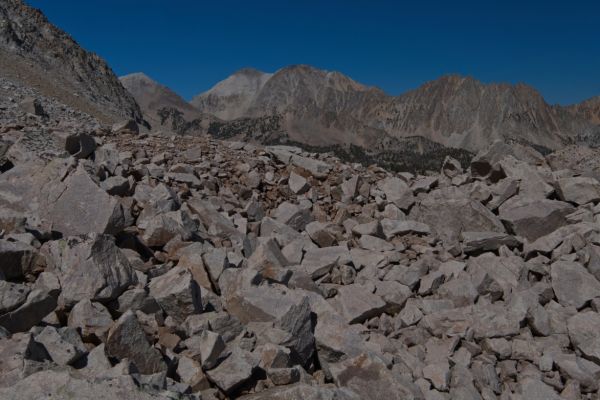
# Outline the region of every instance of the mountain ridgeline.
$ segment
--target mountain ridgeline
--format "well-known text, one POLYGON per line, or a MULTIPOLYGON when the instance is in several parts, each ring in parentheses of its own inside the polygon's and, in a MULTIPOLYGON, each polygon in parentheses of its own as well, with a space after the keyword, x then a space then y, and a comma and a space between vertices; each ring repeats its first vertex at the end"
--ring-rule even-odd
POLYGON ((175 94, 163 86, 145 79, 143 85, 134 84, 128 76, 121 80, 139 102, 151 121, 160 113, 160 126, 180 134, 207 132, 221 138, 230 138, 266 144, 293 144, 317 151, 331 150, 353 161, 367 162, 377 161, 391 167, 419 170, 439 166, 445 156, 450 153, 467 162, 469 156, 497 140, 528 145, 546 154, 569 144, 598 145, 600 134, 600 100, 596 98, 568 107, 548 104, 535 88, 522 84, 485 84, 469 77, 444 76, 400 96, 390 96, 379 89, 363 85, 338 72, 328 72, 304 65, 293 65, 269 74, 248 68, 238 71, 209 90, 194 97, 191 102, 178 105, 169 100, 175 94), (156 101, 158 91, 164 100, 156 101), (197 114, 189 112, 189 104, 197 114), (153 98, 150 108, 145 104, 153 98))

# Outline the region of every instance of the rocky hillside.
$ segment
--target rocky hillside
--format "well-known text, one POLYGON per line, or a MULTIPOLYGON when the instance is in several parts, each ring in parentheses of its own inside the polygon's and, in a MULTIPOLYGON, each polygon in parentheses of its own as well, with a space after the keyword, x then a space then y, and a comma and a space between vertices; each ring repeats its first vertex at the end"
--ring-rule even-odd
POLYGON ((175 109, 181 112, 181 116, 189 121, 199 117, 202 114, 190 104, 169 88, 156 82, 143 73, 135 73, 118 78, 121 83, 134 98, 139 105, 143 112, 145 119, 153 125, 160 125, 160 120, 159 111, 165 109, 175 109))
POLYGON ((116 134, 93 118, 31 89, 0 80, 0 89, 14 94, 0 99, 0 399, 76 398, 81 399, 288 399, 292 400, 467 399, 578 399, 598 397, 600 369, 600 183, 581 169, 569 169, 567 153, 547 158, 529 147, 497 142, 478 154, 467 169, 448 156, 438 174, 418 175, 347 163, 328 153, 313 154, 291 146, 265 146, 217 140, 207 135, 162 137, 125 130, 116 134))
POLYGON ((314 146, 322 146, 349 143, 368 149, 388 149, 390 139, 401 140, 408 137, 419 136, 442 145, 477 152, 494 140, 513 141, 530 144, 549 149, 556 149, 579 138, 595 137, 600 131, 590 120, 563 108, 547 104, 536 90, 526 85, 484 84, 471 78, 448 76, 427 83, 415 90, 397 97, 389 96, 377 89, 364 86, 339 73, 319 70, 309 66, 299 65, 284 68, 271 75, 253 71, 240 71, 193 100, 192 104, 201 111, 228 120, 242 117, 257 118, 278 115, 283 122, 284 136, 290 140, 314 146))
POLYGON ((133 98, 123 87, 108 65, 99 57, 82 49, 68 34, 51 24, 41 12, 28 6, 19 0, 1 0, 0 5, 0 76, 29 87, 34 87, 45 96, 56 98, 61 102, 107 122, 113 122, 127 118, 131 118, 140 122, 142 118, 141 111, 133 98))
POLYGON ((589 99, 581 103, 573 105, 568 107, 567 110, 574 115, 579 118, 585 119, 597 125, 600 125, 600 95, 589 99))

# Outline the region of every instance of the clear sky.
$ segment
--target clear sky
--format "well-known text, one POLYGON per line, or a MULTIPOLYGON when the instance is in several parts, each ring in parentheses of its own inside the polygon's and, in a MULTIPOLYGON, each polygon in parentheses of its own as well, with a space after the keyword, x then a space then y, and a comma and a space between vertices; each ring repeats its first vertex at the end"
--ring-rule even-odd
POLYGON ((390 94, 396 95, 445 74, 470 75, 485 82, 523 82, 538 88, 549 103, 569 104, 600 94, 600 0, 441 1, 275 0, 271 1, 249 0, 26 0, 29 4, 42 10, 52 22, 68 32, 85 48, 102 55, 118 75, 142 71, 188 99, 243 67, 253 67, 270 73, 288 64, 309 64, 323 69, 339 71, 362 83, 379 87, 390 94))

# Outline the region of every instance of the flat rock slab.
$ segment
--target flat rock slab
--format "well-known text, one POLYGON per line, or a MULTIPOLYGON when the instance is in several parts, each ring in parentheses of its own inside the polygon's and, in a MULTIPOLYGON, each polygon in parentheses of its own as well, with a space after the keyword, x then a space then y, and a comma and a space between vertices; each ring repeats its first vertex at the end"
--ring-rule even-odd
POLYGON ((59 264, 59 277, 62 288, 62 297, 66 304, 73 305, 82 300, 87 299, 94 301, 106 302, 115 299, 131 285, 137 282, 135 272, 131 267, 127 258, 115 244, 110 236, 94 234, 88 237, 72 238, 58 242, 52 250, 55 259, 59 264))
POLYGON ((479 202, 471 200, 463 191, 453 186, 441 189, 436 189, 427 194, 420 203, 416 204, 411 211, 410 218, 428 225, 434 234, 441 238, 446 244, 458 243, 461 231, 487 231, 503 233, 505 229, 498 217, 479 202))
POLYGON ((250 379, 254 370, 258 364, 258 360, 250 353, 240 349, 235 349, 231 355, 215 368, 208 371, 206 373, 210 380, 216 384, 223 391, 228 394, 232 394, 241 386, 250 379))
POLYGON ((333 299, 333 304, 347 320, 349 324, 363 322, 368 319, 376 316, 382 313, 386 306, 386 302, 379 296, 375 294, 365 286, 356 284, 339 287, 337 296, 333 299))
POLYGON ((546 235, 567 224, 566 216, 575 211, 574 207, 568 203, 554 200, 544 199, 531 199, 519 197, 513 197, 499 207, 499 213, 500 219, 506 223, 514 233, 532 242, 541 237, 546 235))
POLYGON ((84 170, 80 168, 65 180, 66 188, 51 205, 47 216, 53 224, 54 229, 66 236, 72 236, 85 234, 93 232, 100 233, 116 234, 124 228, 125 224, 122 207, 119 202, 96 184, 84 170))
POLYGON ((596 202, 600 201, 600 182, 593 178, 589 177, 570 177, 557 180, 557 191, 561 200, 574 203, 580 205, 586 204, 592 202, 596 202))
POLYGON ((560 304, 564 306, 573 306, 580 310, 588 301, 600 296, 600 284, 593 275, 589 273, 585 267, 577 262, 557 261, 551 265, 551 271, 552 285, 555 294, 560 304))
POLYGON ((600 314, 593 312, 586 312, 575 315, 568 320, 568 332, 572 343, 582 353, 584 357, 595 362, 595 363, 600 364, 600 338, 598 334, 600 331, 600 314))

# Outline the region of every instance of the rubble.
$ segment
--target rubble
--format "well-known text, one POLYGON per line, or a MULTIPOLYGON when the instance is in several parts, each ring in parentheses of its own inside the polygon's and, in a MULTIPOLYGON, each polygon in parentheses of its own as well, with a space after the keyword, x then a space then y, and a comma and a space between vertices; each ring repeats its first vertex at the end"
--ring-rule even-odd
POLYGON ((600 372, 600 347, 596 337, 600 324, 600 266, 597 181, 565 171, 555 171, 536 156, 532 165, 526 154, 506 154, 498 144, 476 157, 468 170, 449 157, 439 174, 424 176, 389 172, 375 166, 348 165, 329 154, 316 155, 286 146, 265 147, 219 141, 202 135, 166 138, 138 133, 126 124, 115 132, 104 126, 102 135, 58 135, 57 151, 42 159, 22 141, 7 145, 13 167, 0 173, 0 396, 76 393, 81 398, 106 398, 135 392, 137 398, 354 399, 404 398, 408 399, 579 398, 597 395, 600 372), (34 198, 24 186, 42 183, 51 190, 34 198))

